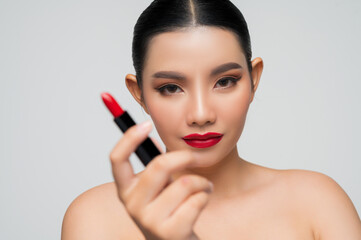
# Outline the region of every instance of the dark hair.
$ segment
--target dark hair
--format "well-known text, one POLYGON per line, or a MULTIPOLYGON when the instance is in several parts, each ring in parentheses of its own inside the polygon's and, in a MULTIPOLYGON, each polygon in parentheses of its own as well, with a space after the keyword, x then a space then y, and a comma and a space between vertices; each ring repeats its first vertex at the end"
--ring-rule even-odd
MULTIPOLYGON (((134 28, 132 50, 133 64, 136 72, 138 85, 142 90, 142 76, 148 45, 150 41, 155 35, 166 32, 172 32, 189 27, 204 26, 213 26, 232 31, 237 37, 243 51, 245 55, 249 72, 251 73, 252 69, 251 62, 252 53, 249 33, 246 21, 239 9, 228 0, 154 0, 143 12, 140 16, 134 28)), ((251 79, 252 89, 254 88, 252 78, 251 79)))

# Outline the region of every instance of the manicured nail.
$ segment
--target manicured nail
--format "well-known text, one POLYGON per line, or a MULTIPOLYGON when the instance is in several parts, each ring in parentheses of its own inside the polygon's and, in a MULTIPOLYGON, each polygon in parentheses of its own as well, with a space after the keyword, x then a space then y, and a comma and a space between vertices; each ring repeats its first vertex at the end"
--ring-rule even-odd
POLYGON ((151 130, 152 126, 151 122, 148 120, 138 125, 137 126, 137 132, 143 134, 145 132, 149 132, 151 130))

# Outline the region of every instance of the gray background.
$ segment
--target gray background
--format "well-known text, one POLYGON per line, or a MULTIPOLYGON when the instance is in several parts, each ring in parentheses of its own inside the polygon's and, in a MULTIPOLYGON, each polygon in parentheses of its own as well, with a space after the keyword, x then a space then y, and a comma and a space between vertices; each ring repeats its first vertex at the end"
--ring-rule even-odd
MULTIPOLYGON (((108 158, 109 154, 121 135, 100 98, 101 91, 109 91, 129 110, 138 123, 149 118, 139 107, 125 88, 124 77, 126 73, 134 73, 131 60, 132 29, 139 15, 151 1, 71 0, 58 1, 50 0, 0 0, 0 182, 0 239, 59 239, 63 215, 73 199, 85 190, 112 180, 108 158)), ((361 194, 359 185, 361 181, 360 124, 361 120, 360 107, 361 1, 343 0, 305 1, 234 1, 244 14, 250 29, 254 55, 264 57, 265 68, 256 97, 250 108, 244 132, 239 142, 239 151, 242 157, 252 162, 269 167, 281 169, 307 169, 325 173, 337 181, 349 195, 357 209, 361 214, 361 194)), ((141 169, 134 155, 132 161, 138 173, 141 169)), ((152 136, 158 138, 157 134, 153 131, 152 136)))

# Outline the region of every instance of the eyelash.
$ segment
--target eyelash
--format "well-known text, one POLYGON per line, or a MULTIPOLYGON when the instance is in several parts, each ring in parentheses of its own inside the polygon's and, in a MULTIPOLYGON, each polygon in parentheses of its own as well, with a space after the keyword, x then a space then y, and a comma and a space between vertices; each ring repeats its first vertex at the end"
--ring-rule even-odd
POLYGON ((217 81, 216 85, 220 82, 226 80, 228 80, 228 84, 230 82, 232 85, 228 87, 221 87, 219 88, 223 89, 227 88, 232 87, 239 81, 241 77, 236 78, 234 77, 225 77, 217 81))
MULTIPOLYGON (((175 92, 167 93, 165 92, 170 89, 168 88, 173 88, 180 89, 180 87, 175 84, 167 84, 155 89, 163 95, 168 96, 173 94, 177 94, 175 92)), ((225 77, 217 81, 216 85, 221 81, 222 81, 226 80, 228 84, 229 82, 233 85, 224 87, 219 87, 220 89, 224 89, 229 88, 235 86, 235 84, 242 78, 240 77, 237 78, 233 77, 225 77)))

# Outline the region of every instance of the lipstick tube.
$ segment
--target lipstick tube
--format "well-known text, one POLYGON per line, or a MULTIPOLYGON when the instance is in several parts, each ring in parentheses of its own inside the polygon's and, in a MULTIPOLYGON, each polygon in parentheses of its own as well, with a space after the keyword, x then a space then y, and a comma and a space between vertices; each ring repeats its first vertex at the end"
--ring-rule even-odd
MULTIPOLYGON (((134 126, 135 122, 127 112, 122 109, 112 96, 108 93, 102 93, 101 95, 104 103, 113 115, 114 116, 114 120, 117 125, 123 133, 132 126, 134 126)), ((136 149, 135 153, 143 164, 146 167, 150 161, 155 157, 160 154, 161 154, 157 147, 154 144, 148 136, 136 149)))

